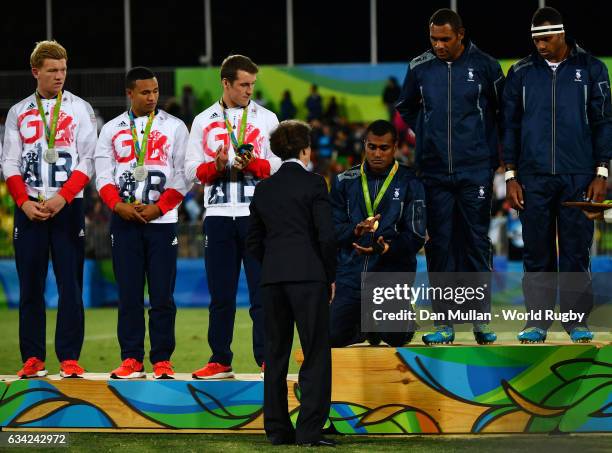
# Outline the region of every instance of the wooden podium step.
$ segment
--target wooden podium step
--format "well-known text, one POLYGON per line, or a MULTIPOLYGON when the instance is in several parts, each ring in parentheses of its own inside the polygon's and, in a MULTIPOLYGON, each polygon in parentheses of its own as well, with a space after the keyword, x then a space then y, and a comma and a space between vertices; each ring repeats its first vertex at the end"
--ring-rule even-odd
MULTIPOLYGON (((343 434, 450 434, 580 432, 612 432, 612 346, 600 344, 573 345, 565 344, 540 345, 444 346, 431 347, 413 346, 400 348, 359 346, 332 350, 333 366, 332 405, 327 426, 343 434)), ((16 380, 14 376, 0 376, 0 426, 3 430, 114 431, 150 431, 262 432, 262 427, 263 383, 259 375, 237 375, 237 379, 210 381, 192 380, 189 375, 177 375, 177 379, 160 381, 149 379, 124 381, 107 379, 108 375, 87 374, 84 379, 60 379, 57 375, 42 379, 16 380)), ((298 415, 300 394, 296 375, 288 376, 289 405, 293 421, 298 415)), ((296 359, 301 362, 301 352, 297 350, 296 359)))

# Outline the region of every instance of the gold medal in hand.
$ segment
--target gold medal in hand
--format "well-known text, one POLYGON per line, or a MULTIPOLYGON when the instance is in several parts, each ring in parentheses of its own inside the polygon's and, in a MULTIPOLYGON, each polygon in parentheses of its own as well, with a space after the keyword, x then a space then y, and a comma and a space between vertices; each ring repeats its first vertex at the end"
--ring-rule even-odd
MULTIPOLYGON (((372 227, 373 231, 376 231, 378 229, 379 223, 377 219, 373 224, 372 227)), ((375 219, 373 218, 375 217, 368 217, 366 220, 370 222, 375 219)))

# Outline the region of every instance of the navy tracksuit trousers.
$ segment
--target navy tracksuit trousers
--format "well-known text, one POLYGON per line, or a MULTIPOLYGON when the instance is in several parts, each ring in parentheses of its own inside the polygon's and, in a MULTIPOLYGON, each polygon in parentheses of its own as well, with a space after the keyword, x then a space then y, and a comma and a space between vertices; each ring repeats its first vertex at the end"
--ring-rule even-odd
MULTIPOLYGON (((524 250, 524 270, 523 287, 526 309, 540 311, 554 308, 559 288, 560 312, 572 311, 585 314, 585 320, 593 306, 592 284, 590 274, 590 248, 593 240, 594 224, 577 208, 561 206, 564 201, 584 201, 587 190, 594 175, 520 175, 520 182, 523 188, 524 210, 519 212, 523 230, 524 250)), ((527 327, 549 328, 553 321, 543 319, 528 321, 527 327)), ((574 321, 563 325, 566 331, 570 332, 578 323, 574 321)))
POLYGON ((121 350, 121 359, 133 358, 141 362, 144 358, 145 321, 144 316, 144 300, 145 278, 148 285, 150 307, 149 312, 149 334, 151 346, 150 359, 151 363, 169 360, 175 348, 175 326, 176 308, 173 296, 175 286, 178 246, 175 223, 157 223, 141 224, 126 221, 114 213, 111 220, 111 230, 112 251, 114 274, 119 288, 119 304, 117 332, 121 350))
MULTIPOLYGON (((342 347, 363 342, 366 338, 366 334, 361 331, 361 302, 360 291, 352 289, 348 287, 337 284, 334 299, 330 306, 330 343, 331 347, 342 347)), ((402 347, 411 337, 412 332, 407 331, 405 332, 382 332, 376 333, 382 341, 393 347, 402 347)))
POLYGON ((59 298, 55 334, 55 350, 59 361, 79 359, 84 337, 84 314, 82 296, 85 236, 83 199, 75 199, 67 205, 54 217, 44 222, 31 222, 21 209, 16 209, 14 219, 14 242, 16 266, 20 285, 19 320, 19 333, 21 357, 24 362, 31 356, 46 361, 46 319, 44 293, 50 253, 56 279, 59 298))
MULTIPOLYGON (((471 279, 470 285, 487 285, 488 275, 492 269, 492 245, 488 236, 492 195, 493 170, 484 170, 460 171, 453 174, 426 174, 421 176, 426 191, 427 209, 427 230, 429 238, 425 246, 427 265, 431 285, 443 287, 458 284, 451 273, 476 272, 481 274, 471 279), (436 273, 446 273, 446 275, 436 275, 436 273)), ((459 309, 457 305, 433 300, 432 305, 434 313, 442 313, 449 309, 459 309)), ((482 313, 490 313, 490 295, 483 301, 470 307, 482 313)), ((447 321, 435 321, 435 324, 452 324, 447 321)), ((463 305, 462 309, 469 308, 463 305)))
POLYGON ((231 365, 233 354, 231 350, 236 309, 236 297, 241 266, 243 262, 249 290, 250 308, 249 312, 253 323, 252 338, 254 357, 260 367, 264 361, 264 327, 263 310, 259 294, 260 264, 246 252, 245 243, 249 222, 249 216, 241 217, 206 216, 204 222, 204 233, 206 237, 205 254, 205 265, 209 290, 211 298, 209 309, 208 341, 213 354, 208 362, 216 362, 226 365, 231 365))

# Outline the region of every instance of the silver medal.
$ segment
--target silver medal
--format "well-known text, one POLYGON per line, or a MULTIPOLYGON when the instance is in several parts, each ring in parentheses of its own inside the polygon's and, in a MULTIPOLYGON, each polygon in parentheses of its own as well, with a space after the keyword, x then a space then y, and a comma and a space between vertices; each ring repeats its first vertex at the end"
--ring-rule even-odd
POLYGON ((138 166, 134 168, 133 173, 135 180, 140 182, 145 180, 147 178, 148 172, 147 168, 143 166, 138 166))
POLYGON ((52 164, 56 163, 59 158, 59 153, 56 148, 48 148, 48 149, 44 151, 43 157, 46 162, 50 164, 52 164))

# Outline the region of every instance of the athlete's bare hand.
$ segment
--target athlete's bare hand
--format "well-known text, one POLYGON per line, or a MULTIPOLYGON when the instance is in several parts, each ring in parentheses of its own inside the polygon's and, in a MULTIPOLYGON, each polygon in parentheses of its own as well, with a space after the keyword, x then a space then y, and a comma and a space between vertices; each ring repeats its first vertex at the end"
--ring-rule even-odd
POLYGON ((518 181, 513 179, 506 182, 506 199, 512 208, 519 210, 524 210, 524 204, 523 191, 521 186, 518 181))
POLYGON ((233 161, 233 167, 241 171, 245 169, 250 163, 253 157, 251 153, 242 153, 244 154, 236 155, 233 161))
POLYGON ((582 211, 589 220, 603 220, 604 218, 604 211, 594 212, 584 210, 582 211))
POLYGON ((601 177, 595 177, 590 184, 587 190, 586 197, 586 201, 590 201, 599 203, 604 200, 607 192, 607 180, 601 177))
POLYGON ((143 204, 139 204, 135 206, 136 211, 148 222, 156 219, 162 216, 162 212, 160 208, 155 204, 149 204, 147 205, 143 204))
POLYGON ((223 171, 226 167, 229 160, 229 155, 228 153, 229 145, 219 145, 216 151, 215 160, 214 158, 215 166, 216 170, 219 172, 223 171))
POLYGON ((366 219, 356 225, 354 232, 355 237, 360 237, 367 233, 373 233, 376 229, 376 224, 380 219, 382 215, 378 214, 376 216, 366 219))
POLYGON ((44 205, 44 209, 49 213, 51 217, 54 217, 67 203, 65 199, 61 195, 57 194, 50 199, 45 201, 44 205))
POLYGON ((118 202, 114 208, 114 212, 118 215, 123 219, 128 221, 145 224, 147 222, 139 212, 133 204, 122 202, 118 202))
POLYGON ((39 222, 47 220, 51 217, 51 214, 47 211, 42 203, 30 200, 26 200, 21 206, 21 208, 26 215, 31 221, 35 221, 39 222))

